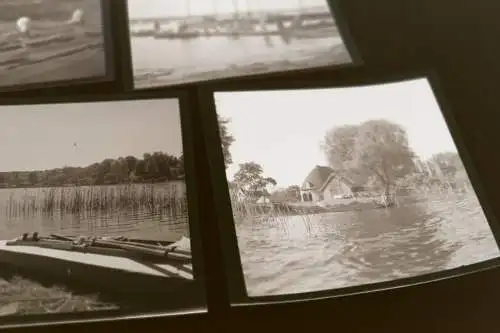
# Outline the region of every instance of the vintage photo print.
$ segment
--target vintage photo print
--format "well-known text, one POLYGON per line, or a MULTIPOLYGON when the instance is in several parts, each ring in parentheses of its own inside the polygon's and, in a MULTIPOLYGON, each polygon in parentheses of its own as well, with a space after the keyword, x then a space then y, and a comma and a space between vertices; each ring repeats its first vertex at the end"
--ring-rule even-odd
POLYGON ((227 178, 241 262, 248 296, 273 296, 330 290, 404 278, 460 267, 499 257, 499 250, 482 207, 469 178, 470 171, 464 165, 428 80, 424 78, 369 86, 265 91, 216 92, 215 100, 227 178))
POLYGON ((271 1, 257 0, 195 0, 175 1, 153 0, 127 0, 128 4, 129 27, 134 78, 134 87, 140 89, 259 74, 336 65, 351 64, 353 60, 340 32, 338 23, 327 0, 275 0, 271 1))
POLYGON ((188 207, 189 189, 187 156, 188 150, 184 149, 179 100, 175 98, 146 99, 34 105, 0 106, 0 137, 3 143, 0 147, 0 212, 2 219, 0 226, 0 326, 4 321, 24 323, 27 315, 44 315, 41 320, 52 321, 53 315, 72 314, 77 320, 80 313, 93 312, 98 317, 102 311, 126 313, 181 310, 204 306, 204 296, 191 251, 192 214, 197 207, 188 207))
POLYGON ((108 74, 106 59, 103 3, 99 0, 1 0, 0 5, 0 91, 34 84, 45 85, 63 81, 88 80, 92 79, 101 80, 108 74))

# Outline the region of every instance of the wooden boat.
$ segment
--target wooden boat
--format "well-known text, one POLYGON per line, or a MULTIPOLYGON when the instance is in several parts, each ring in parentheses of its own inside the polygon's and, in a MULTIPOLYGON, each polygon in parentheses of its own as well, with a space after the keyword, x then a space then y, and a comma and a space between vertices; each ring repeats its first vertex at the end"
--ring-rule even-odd
POLYGON ((44 284, 57 285, 61 284, 76 292, 96 293, 114 300, 136 302, 149 298, 148 303, 165 302, 166 294, 188 292, 193 280, 190 246, 187 237, 175 242, 160 242, 122 238, 90 238, 53 235, 40 238, 36 232, 32 235, 25 234, 17 239, 9 241, 0 241, 0 260, 1 274, 20 275, 44 284))

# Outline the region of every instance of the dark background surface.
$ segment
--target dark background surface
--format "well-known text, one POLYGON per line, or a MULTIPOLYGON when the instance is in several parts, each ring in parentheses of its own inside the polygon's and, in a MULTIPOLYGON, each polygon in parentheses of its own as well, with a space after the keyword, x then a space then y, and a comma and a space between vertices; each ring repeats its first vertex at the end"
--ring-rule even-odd
MULTIPOLYGON (((456 120, 458 129, 483 187, 486 199, 493 204, 492 213, 500 218, 500 159, 497 147, 500 140, 500 65, 500 2, 495 0, 342 0, 340 6, 364 65, 358 68, 326 69, 300 74, 273 75, 261 82, 300 80, 331 80, 335 82, 393 76, 401 77, 431 70, 437 74, 446 104, 456 120)), ((248 332, 323 331, 370 332, 496 332, 500 321, 500 267, 457 278, 410 287, 346 297, 290 304, 256 306, 233 309, 229 308, 219 240, 211 197, 212 188, 201 134, 195 134, 197 169, 199 192, 204 194, 201 201, 203 220, 202 227, 209 309, 208 315, 199 315, 41 328, 22 329, 28 331, 68 332, 66 331, 139 332, 171 331, 182 332, 248 332)), ((83 86, 11 93, 7 96, 35 98, 42 95, 111 93, 122 89, 130 78, 130 60, 125 56, 116 56, 115 63, 117 76, 115 82, 83 86)), ((128 54, 128 45, 123 39, 125 29, 125 11, 120 0, 112 0, 114 45, 116 54, 128 54)), ((185 88, 191 94, 195 133, 201 133, 200 117, 196 110, 205 101, 198 99, 197 86, 190 86, 185 88)))

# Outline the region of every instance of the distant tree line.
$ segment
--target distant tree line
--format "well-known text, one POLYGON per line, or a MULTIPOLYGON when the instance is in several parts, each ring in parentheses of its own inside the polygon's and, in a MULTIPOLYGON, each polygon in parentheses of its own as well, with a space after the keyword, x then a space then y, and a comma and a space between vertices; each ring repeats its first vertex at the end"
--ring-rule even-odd
POLYGON ((178 157, 161 152, 155 152, 153 153, 144 153, 142 159, 132 156, 120 157, 116 159, 106 159, 101 162, 92 164, 86 167, 72 167, 68 166, 54 169, 39 171, 31 171, 21 172, 17 171, 9 172, 0 172, 0 188, 15 187, 49 187, 75 185, 111 185, 129 183, 152 183, 184 179, 184 167, 183 156, 178 157))
MULTIPOLYGON (((334 126, 326 132, 321 147, 330 165, 337 174, 353 182, 359 191, 379 192, 389 199, 393 192, 399 189, 446 188, 467 188, 471 186, 466 170, 459 155, 455 152, 446 152, 438 153, 425 160, 421 160, 414 152, 409 145, 407 132, 402 126, 383 119, 372 119, 356 125, 348 125, 334 126)), ((244 190, 249 199, 255 199, 263 195, 268 195, 267 190, 268 185, 276 185, 276 181, 272 177, 265 176, 262 166, 255 162, 239 163, 239 169, 234 176, 233 184, 244 190)), ((227 129, 231 119, 218 117, 222 148, 226 168, 232 164, 230 148, 235 139, 227 129)), ((300 188, 297 184, 287 188, 274 191, 271 196, 271 200, 292 202, 300 201, 300 188)))

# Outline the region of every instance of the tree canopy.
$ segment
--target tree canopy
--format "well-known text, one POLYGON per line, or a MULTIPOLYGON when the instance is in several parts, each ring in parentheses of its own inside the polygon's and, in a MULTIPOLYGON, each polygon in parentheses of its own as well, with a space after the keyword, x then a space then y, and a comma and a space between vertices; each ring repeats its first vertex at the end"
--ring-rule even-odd
POLYGON ((235 141, 234 137, 229 133, 227 126, 230 121, 229 119, 225 118, 223 118, 218 115, 217 118, 218 118, 219 130, 222 146, 222 151, 223 151, 225 167, 227 168, 232 162, 232 158, 231 154, 230 149, 231 144, 235 141))
POLYGON ((434 155, 430 158, 433 162, 437 164, 445 177, 450 178, 454 178, 458 172, 465 169, 465 168, 460 157, 457 153, 453 152, 443 152, 434 155))
POLYGON ((184 171, 183 156, 177 157, 162 152, 144 153, 142 159, 132 156, 120 157, 116 159, 106 159, 101 162, 95 163, 85 167, 72 167, 68 166, 49 170, 40 170, 20 172, 18 171, 0 173, 0 187, 64 186, 65 185, 101 185, 129 183, 146 183, 168 181, 182 179, 184 176, 184 171))
POLYGON ((347 125, 334 127, 326 133, 322 147, 331 166, 338 172, 342 172, 347 176, 356 175, 359 180, 360 176, 365 179, 367 184, 385 191, 387 194, 396 184, 398 179, 414 171, 413 159, 415 155, 409 146, 406 132, 400 125, 392 123, 386 120, 372 120, 356 125, 347 125))
POLYGON ((263 170, 262 166, 254 162, 248 162, 239 165, 239 169, 234 176, 234 181, 237 185, 245 190, 248 195, 254 198, 257 198, 263 195, 267 194, 266 186, 271 185, 275 185, 278 183, 272 177, 263 177, 263 170))

